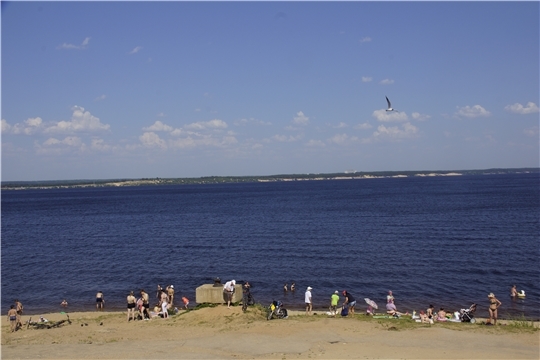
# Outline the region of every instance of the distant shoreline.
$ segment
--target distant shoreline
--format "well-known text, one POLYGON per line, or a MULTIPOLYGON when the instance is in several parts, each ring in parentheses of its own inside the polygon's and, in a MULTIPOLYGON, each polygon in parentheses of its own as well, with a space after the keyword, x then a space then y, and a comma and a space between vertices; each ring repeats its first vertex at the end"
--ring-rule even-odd
POLYGON ((316 174, 312 173, 306 174, 273 175, 265 176, 217 176, 193 178, 160 178, 120 179, 82 180, 27 181, 2 181, 1 190, 59 189, 82 188, 123 187, 150 186, 183 185, 221 184, 230 183, 256 183, 279 182, 310 181, 347 180, 391 178, 430 177, 461 176, 516 174, 540 173, 540 167, 535 168, 500 168, 479 170, 419 171, 385 171, 367 172, 349 171, 341 173, 316 174))

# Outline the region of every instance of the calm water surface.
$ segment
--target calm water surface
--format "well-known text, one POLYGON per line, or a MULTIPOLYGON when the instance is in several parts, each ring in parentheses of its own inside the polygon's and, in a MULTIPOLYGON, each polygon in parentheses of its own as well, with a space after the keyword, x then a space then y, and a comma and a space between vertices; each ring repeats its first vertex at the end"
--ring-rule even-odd
POLYGON ((369 297, 384 307, 386 292, 393 289, 399 311, 421 310, 431 304, 454 311, 478 303, 478 316, 487 316, 487 293, 494 292, 503 304, 499 317, 540 318, 539 258, 540 174, 322 181, 149 187, 2 191, 1 236, 2 310, 5 314, 14 298, 21 299, 28 314, 61 310, 59 305, 64 297, 69 301, 69 311, 94 309, 96 291, 103 290, 107 309, 124 309, 127 292, 144 288, 153 296, 157 284, 174 284, 178 295, 195 300, 195 288, 216 278, 251 281, 256 299, 264 304, 278 298, 289 308, 302 307, 305 288, 311 285, 316 309, 326 309, 332 291, 346 289, 357 298, 362 310, 363 297, 369 297), (526 291, 527 299, 512 301, 508 296, 511 283, 526 291), (298 291, 284 294, 282 284, 296 282, 298 291))

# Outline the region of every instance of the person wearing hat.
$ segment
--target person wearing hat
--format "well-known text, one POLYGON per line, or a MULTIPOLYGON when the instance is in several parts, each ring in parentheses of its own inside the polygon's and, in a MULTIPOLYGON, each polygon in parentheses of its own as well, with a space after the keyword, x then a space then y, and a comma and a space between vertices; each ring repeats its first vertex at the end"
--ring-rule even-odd
POLYGON ((339 292, 336 290, 331 296, 331 303, 330 310, 334 317, 336 317, 335 316, 337 312, 337 308, 339 300, 339 292))
POLYGON ((352 315, 354 315, 354 310, 356 303, 356 301, 354 297, 349 293, 345 290, 344 289, 342 293, 345 298, 344 305, 347 305, 349 309, 349 313, 352 315))
POLYGON ((312 296, 311 292, 312 288, 308 286, 306 291, 305 294, 306 313, 306 315, 311 315, 312 307, 312 296))
POLYGON ((497 318, 498 312, 497 310, 502 304, 495 296, 492 292, 488 296, 489 302, 490 300, 489 312, 490 316, 489 321, 489 323, 493 323, 491 324, 496 325, 497 318))

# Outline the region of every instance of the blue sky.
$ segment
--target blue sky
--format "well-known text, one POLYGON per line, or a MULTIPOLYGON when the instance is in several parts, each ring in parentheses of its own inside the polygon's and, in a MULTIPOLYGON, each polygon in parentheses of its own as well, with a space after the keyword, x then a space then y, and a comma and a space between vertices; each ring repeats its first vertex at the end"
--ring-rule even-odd
POLYGON ((395 170, 451 170, 502 167, 531 167, 539 165, 539 2, 215 2, 2 2, 1 44, 2 78, 2 181, 37 180, 221 176, 395 170), (399 112, 386 112, 386 95, 399 112))

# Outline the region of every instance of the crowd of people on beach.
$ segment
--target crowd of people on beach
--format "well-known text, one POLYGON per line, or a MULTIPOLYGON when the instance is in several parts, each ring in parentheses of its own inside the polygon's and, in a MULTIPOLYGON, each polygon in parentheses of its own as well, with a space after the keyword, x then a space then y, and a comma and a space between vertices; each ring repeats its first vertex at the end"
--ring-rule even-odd
MULTIPOLYGON (((170 312, 175 313, 180 310, 175 306, 175 289, 173 285, 169 285, 163 288, 158 283, 156 293, 156 303, 151 311, 149 294, 143 289, 139 290, 140 296, 136 298, 133 291, 129 292, 126 299, 127 305, 127 321, 138 320, 149 320, 156 317, 167 319, 170 312)), ((331 295, 328 315, 335 317, 338 313, 338 308, 341 307, 341 316, 354 316, 357 302, 354 296, 347 290, 341 290, 343 299, 340 307, 340 291, 335 290, 331 295)), ((442 306, 436 313, 434 307, 431 303, 425 311, 421 310, 418 315, 414 311, 411 318, 422 323, 429 323, 451 321, 461 321, 460 312, 448 313, 442 306)), ((15 331, 22 326, 21 317, 24 309, 23 304, 16 298, 7 313, 11 331, 15 331)), ((489 303, 489 318, 486 322, 487 325, 497 325, 498 311, 502 303, 492 292, 487 295, 489 303)), ((409 312, 399 312, 396 306, 393 292, 389 289, 386 299, 386 316, 397 318, 410 315, 409 312)), ((231 306, 236 286, 236 280, 230 280, 223 285, 224 300, 229 309, 231 306)), ((311 316, 313 308, 312 286, 308 286, 304 294, 305 314, 311 316)), ((368 298, 365 299, 367 306, 365 315, 376 316, 375 309, 378 309, 376 303, 368 298)), ((105 302, 103 291, 98 291, 95 299, 97 311, 103 311, 105 302)), ((517 292, 517 285, 511 285, 510 295, 512 299, 525 298, 525 291, 517 292)), ((247 281, 243 283, 244 302, 250 294, 250 285, 247 281)), ((283 289, 285 293, 296 290, 296 285, 293 281, 290 287, 285 283, 283 289)), ((189 300, 185 295, 181 298, 184 310, 188 310, 189 300)), ((64 299, 59 305, 65 309, 68 305, 68 300, 64 299)), ((474 303, 469 310, 473 312, 477 309, 474 303)), ((461 314, 465 309, 461 309, 461 314)))
MULTIPOLYGON (((391 290, 389 290, 386 299, 386 315, 383 316, 398 318, 410 315, 412 319, 422 323, 428 323, 432 324, 436 321, 441 322, 452 321, 459 322, 464 321, 464 318, 468 320, 472 318, 477 305, 473 303, 470 308, 454 312, 447 312, 442 306, 436 313, 432 303, 425 311, 421 310, 418 315, 413 310, 413 314, 399 312, 395 304, 395 299, 391 290)), ((354 297, 346 289, 341 292, 343 299, 341 307, 341 316, 354 315, 357 303, 354 297)), ((497 325, 498 310, 502 303, 492 292, 487 295, 489 303, 489 318, 486 322, 486 325, 497 325)), ((338 306, 340 299, 339 292, 337 289, 330 297, 330 303, 328 315, 334 317, 338 314, 338 306)), ((312 287, 308 286, 305 292, 305 311, 306 315, 311 315, 313 306, 312 287)), ((375 310, 379 307, 371 299, 365 298, 367 306, 365 315, 376 316, 375 310)), ((516 285, 512 285, 510 295, 513 299, 519 298, 523 299, 526 296, 524 290, 518 293, 516 285)))

